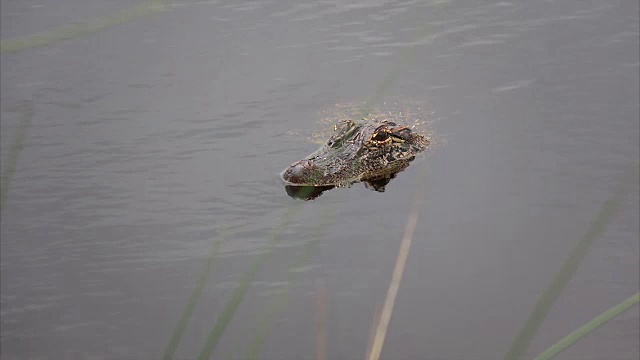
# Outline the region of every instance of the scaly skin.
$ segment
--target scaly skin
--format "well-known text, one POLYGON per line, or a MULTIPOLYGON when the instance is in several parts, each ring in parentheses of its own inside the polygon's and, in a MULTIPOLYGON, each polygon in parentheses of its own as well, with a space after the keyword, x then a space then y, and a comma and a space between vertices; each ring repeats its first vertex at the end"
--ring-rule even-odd
POLYGON ((320 149, 301 160, 294 163, 282 172, 281 176, 287 184, 297 186, 345 186, 360 181, 367 181, 385 178, 406 168, 418 153, 424 151, 430 143, 428 139, 405 126, 399 126, 393 122, 384 120, 375 122, 346 120, 340 122, 334 126, 334 133, 320 149))

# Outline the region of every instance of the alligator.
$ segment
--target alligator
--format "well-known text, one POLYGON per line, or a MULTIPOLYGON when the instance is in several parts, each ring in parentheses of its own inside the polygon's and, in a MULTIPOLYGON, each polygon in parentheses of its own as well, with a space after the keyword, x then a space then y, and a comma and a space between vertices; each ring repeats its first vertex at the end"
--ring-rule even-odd
MULTIPOLYGON (((357 182, 365 182, 368 188, 376 191, 383 192, 387 183, 399 172, 408 167, 415 157, 429 146, 430 140, 424 136, 413 131, 407 126, 402 126, 386 119, 373 121, 364 119, 360 121, 348 120, 341 121, 334 125, 334 132, 322 147, 305 158, 294 163, 282 172, 281 176, 287 185, 287 192, 291 197, 293 192, 297 192, 294 187, 315 187, 321 192, 331 188, 348 186, 357 182)), ((305 194, 304 198, 310 197, 305 194)))

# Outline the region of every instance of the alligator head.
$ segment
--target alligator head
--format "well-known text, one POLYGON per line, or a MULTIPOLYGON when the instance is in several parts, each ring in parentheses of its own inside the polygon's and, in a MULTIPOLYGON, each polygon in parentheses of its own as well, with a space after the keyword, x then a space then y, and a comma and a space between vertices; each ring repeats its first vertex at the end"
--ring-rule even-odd
POLYGON ((375 180, 390 179, 398 172, 407 167, 417 154, 426 149, 430 142, 428 139, 405 126, 401 126, 389 121, 381 121, 377 122, 348 120, 340 122, 334 126, 334 133, 320 149, 305 158, 294 163, 282 172, 281 177, 290 186, 309 186, 320 187, 345 186, 360 181, 367 181, 376 191, 384 191, 384 185, 376 185, 375 180))

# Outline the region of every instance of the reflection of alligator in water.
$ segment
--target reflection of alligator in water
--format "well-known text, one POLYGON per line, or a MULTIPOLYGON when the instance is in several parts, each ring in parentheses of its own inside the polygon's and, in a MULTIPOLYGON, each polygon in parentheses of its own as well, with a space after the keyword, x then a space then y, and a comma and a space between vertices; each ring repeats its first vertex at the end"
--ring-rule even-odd
POLYGON ((405 126, 400 126, 393 122, 384 120, 372 122, 347 120, 334 125, 334 133, 322 147, 304 159, 296 162, 282 172, 282 178, 287 184, 286 191, 290 196, 309 200, 317 197, 325 191, 337 186, 347 186, 360 181, 365 182, 367 187, 376 191, 383 192, 387 183, 408 166, 418 153, 422 152, 431 143, 428 139, 405 126))
MULTIPOLYGON (((321 186, 314 186, 286 185, 285 190, 290 197, 306 200, 312 200, 318 197, 323 193, 336 187, 335 185, 321 186)), ((396 176, 397 172, 395 172, 387 175, 387 176, 375 179, 370 179, 365 181, 365 187, 371 190, 379 192, 384 192, 387 184, 396 176)))

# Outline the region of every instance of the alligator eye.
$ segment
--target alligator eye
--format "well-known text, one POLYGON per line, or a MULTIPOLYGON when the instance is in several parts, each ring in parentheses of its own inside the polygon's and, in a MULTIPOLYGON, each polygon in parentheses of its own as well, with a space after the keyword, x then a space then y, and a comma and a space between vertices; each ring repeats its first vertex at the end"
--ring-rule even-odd
POLYGON ((387 140, 389 136, 387 132, 377 132, 372 138, 372 140, 377 141, 383 141, 387 140))

